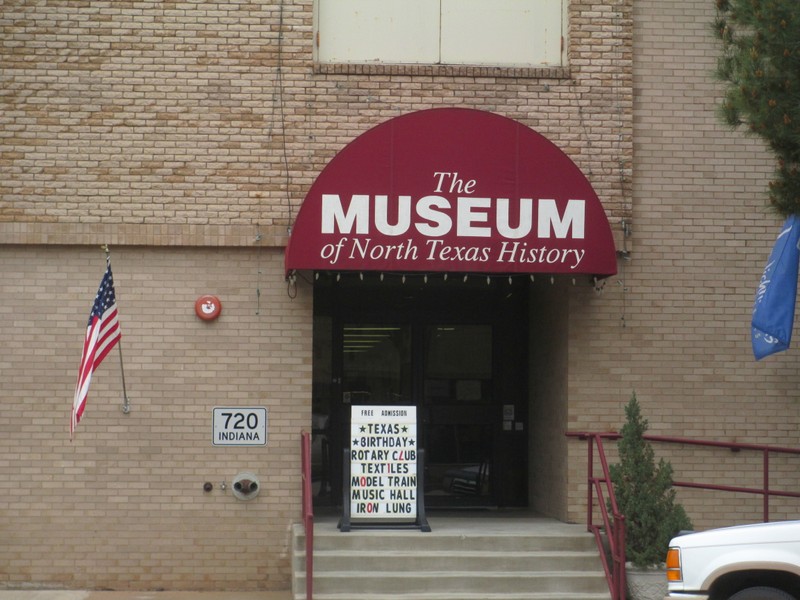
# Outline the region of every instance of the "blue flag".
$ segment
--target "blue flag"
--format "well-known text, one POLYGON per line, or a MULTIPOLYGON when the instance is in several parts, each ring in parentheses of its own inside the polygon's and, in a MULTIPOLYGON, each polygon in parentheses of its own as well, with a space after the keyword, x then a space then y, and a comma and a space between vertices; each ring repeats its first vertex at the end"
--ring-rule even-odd
POLYGON ((791 340, 797 292, 798 270, 800 263, 800 215, 791 215, 786 221, 777 239, 763 272, 755 297, 752 318, 752 345, 756 360, 788 348, 791 340))

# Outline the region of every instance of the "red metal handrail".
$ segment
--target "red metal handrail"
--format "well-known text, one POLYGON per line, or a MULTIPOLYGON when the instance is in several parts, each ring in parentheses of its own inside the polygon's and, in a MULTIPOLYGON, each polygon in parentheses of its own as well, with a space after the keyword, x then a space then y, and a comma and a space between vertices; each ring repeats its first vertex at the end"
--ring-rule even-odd
POLYGON ((575 434, 567 432, 567 436, 588 440, 588 478, 587 515, 587 528, 595 537, 612 600, 626 600, 625 517, 619 511, 602 442, 603 434, 585 433, 575 434), (593 524, 593 501, 596 493, 602 520, 602 526, 593 524), (594 450, 596 446, 602 471, 602 477, 594 477, 594 450), (602 536, 603 528, 606 532, 611 562, 607 558, 602 536), (610 516, 608 509, 609 505, 611 509, 610 516))
POLYGON ((800 449, 796 448, 758 444, 707 441, 693 439, 664 436, 645 435, 644 438, 653 442, 724 448, 733 451, 746 450, 762 452, 762 488, 757 488, 695 483, 679 481, 674 481, 673 486, 699 489, 756 494, 763 496, 763 522, 769 522, 770 518, 769 502, 771 497, 787 497, 800 498, 800 492, 773 490, 770 486, 770 477, 769 464, 770 454, 781 454, 800 455, 800 449))
MULTIPOLYGON (((567 432, 567 436, 587 441, 588 457, 587 527, 595 536, 613 600, 625 600, 625 532, 624 515, 619 514, 603 445, 603 439, 616 440, 622 436, 615 432, 567 432), (601 536, 601 527, 593 524, 593 506, 595 495, 603 520, 603 525, 608 533, 608 542, 612 560, 611 566, 608 564, 601 536), (596 445, 603 473, 601 477, 594 477, 594 449, 596 445), (611 506, 612 518, 609 519, 607 504, 611 506), (608 500, 603 496, 603 486, 608 496, 608 500)), ((674 481, 672 486, 720 491, 759 494, 763 496, 763 522, 769 522, 769 501, 771 497, 789 497, 800 498, 800 492, 774 490, 770 488, 769 465, 770 453, 800 455, 800 449, 787 447, 731 442, 721 442, 666 436, 646 435, 642 438, 651 442, 723 448, 733 451, 749 450, 761 452, 763 456, 763 486, 758 488, 679 481, 674 481)))
POLYGON ((305 559, 306 581, 306 600, 313 600, 313 541, 314 525, 311 466, 311 434, 303 430, 301 434, 302 491, 302 515, 305 531, 305 559))

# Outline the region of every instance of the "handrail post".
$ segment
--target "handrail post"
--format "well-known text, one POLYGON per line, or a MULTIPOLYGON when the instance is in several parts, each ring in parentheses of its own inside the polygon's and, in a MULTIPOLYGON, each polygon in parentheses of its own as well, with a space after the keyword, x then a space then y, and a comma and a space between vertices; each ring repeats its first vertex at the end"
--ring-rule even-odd
POLYGON ((609 468, 602 441, 602 435, 596 433, 595 437, 598 448, 598 452, 603 474, 603 480, 606 489, 611 510, 611 519, 607 519, 606 525, 608 532, 608 539, 612 546, 612 570, 611 577, 612 581, 611 592, 619 600, 625 600, 626 586, 625 560, 626 555, 625 546, 625 517, 620 513, 617 503, 609 468))
MULTIPOLYGON (((593 452, 596 439, 594 435, 590 437, 589 436, 587 445, 588 449, 588 479, 587 502, 587 526, 589 531, 592 531, 593 521, 593 502, 594 492, 593 457, 593 452)), ((598 439, 596 443, 600 443, 598 439)))
POLYGON ((301 436, 302 500, 302 514, 305 532, 305 546, 306 600, 313 600, 313 547, 314 523, 312 489, 311 458, 311 437, 308 432, 302 431, 301 436))
POLYGON ((764 448, 763 453, 763 485, 764 489, 763 500, 763 519, 765 523, 769 521, 769 505, 770 501, 769 480, 769 448, 764 448))
POLYGON ((617 525, 617 533, 618 539, 617 543, 618 563, 616 570, 617 574, 617 591, 619 600, 625 600, 626 596, 626 528, 625 517, 621 515, 617 517, 619 521, 617 525))

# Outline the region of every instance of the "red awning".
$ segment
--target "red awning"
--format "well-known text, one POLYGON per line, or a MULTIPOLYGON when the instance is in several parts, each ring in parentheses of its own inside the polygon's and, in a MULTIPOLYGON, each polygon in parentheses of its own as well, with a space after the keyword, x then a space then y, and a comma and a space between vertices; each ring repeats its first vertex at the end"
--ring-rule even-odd
POLYGON ((396 117, 360 135, 333 158, 312 185, 296 218, 285 256, 286 272, 302 270, 509 274, 525 273, 584 274, 602 277, 616 274, 616 251, 606 213, 590 183, 573 162, 549 140, 519 122, 487 112, 468 109, 449 108, 427 110, 396 117))

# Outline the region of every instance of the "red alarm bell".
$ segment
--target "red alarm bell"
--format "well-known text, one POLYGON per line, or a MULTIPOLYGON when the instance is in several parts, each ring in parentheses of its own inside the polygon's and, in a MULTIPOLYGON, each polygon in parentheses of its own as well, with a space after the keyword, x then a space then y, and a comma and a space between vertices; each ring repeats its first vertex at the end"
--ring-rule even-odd
POLYGON ((218 297, 211 295, 203 295, 196 300, 195 305, 195 311, 198 317, 203 320, 208 321, 214 320, 220 315, 222 307, 221 303, 218 297))

